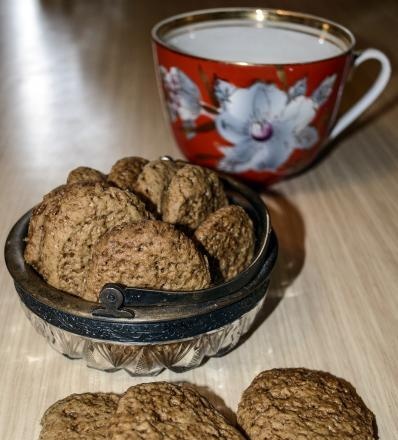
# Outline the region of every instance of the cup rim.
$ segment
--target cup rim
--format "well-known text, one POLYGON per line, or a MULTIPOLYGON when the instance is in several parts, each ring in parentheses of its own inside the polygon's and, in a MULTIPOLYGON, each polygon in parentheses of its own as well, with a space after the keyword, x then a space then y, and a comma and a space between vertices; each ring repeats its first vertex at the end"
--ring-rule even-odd
POLYGON ((246 7, 229 7, 225 8, 214 8, 195 10, 171 16, 158 22, 152 27, 151 34, 153 41, 172 52, 192 58, 200 60, 229 65, 246 66, 273 66, 296 65, 307 65, 339 58, 353 51, 356 41, 352 32, 347 28, 331 20, 315 15, 283 9, 266 8, 246 7), (260 21, 258 15, 266 17, 266 20, 275 21, 288 21, 300 24, 306 24, 315 29, 326 30, 347 43, 347 48, 336 55, 330 57, 301 62, 270 63, 220 60, 196 55, 175 47, 168 43, 163 39, 164 35, 171 30, 181 27, 189 23, 193 24, 214 19, 237 19, 241 18, 250 19, 254 21, 260 21))

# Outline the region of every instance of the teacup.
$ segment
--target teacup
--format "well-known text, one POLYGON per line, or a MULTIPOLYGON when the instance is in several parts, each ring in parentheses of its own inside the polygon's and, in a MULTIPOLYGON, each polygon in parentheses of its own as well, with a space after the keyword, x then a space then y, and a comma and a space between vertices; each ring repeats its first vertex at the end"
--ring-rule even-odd
POLYGON ((329 141, 338 135, 375 101, 386 86, 392 70, 386 56, 376 48, 354 53, 355 39, 349 30, 340 25, 325 19, 305 14, 280 10, 245 8, 222 8, 185 13, 166 19, 153 27, 154 54, 163 96, 175 138, 182 151, 190 161, 226 172, 248 180, 269 184, 302 170, 310 164, 329 141), (336 117, 346 80, 352 68, 370 59, 378 60, 381 66, 380 73, 372 86, 356 104, 336 121, 336 117))

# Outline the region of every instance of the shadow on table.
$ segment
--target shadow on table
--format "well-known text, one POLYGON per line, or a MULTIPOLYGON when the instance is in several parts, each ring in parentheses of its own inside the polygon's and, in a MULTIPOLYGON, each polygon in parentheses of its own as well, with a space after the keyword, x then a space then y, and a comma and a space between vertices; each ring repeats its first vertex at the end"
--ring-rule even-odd
POLYGON ((278 258, 271 277, 271 282, 268 295, 262 308, 259 312, 251 329, 242 339, 238 346, 245 342, 262 324, 273 312, 283 298, 285 290, 295 279, 300 273, 304 264, 305 258, 305 226, 300 211, 290 200, 280 193, 272 191, 264 194, 264 198, 270 213, 272 226, 275 231, 278 238, 279 246, 278 258))

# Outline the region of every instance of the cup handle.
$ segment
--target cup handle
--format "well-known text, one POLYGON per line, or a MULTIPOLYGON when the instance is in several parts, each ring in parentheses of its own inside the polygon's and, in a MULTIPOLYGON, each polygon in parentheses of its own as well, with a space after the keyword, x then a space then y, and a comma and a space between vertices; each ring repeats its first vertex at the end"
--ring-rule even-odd
POLYGON ((349 125, 356 119, 375 101, 385 88, 391 76, 391 65, 389 60, 384 53, 376 49, 367 49, 359 53, 356 57, 353 66, 355 68, 367 60, 374 59, 380 62, 381 68, 378 76, 372 86, 356 104, 343 115, 339 119, 334 126, 329 136, 329 140, 333 139, 337 136, 349 125))

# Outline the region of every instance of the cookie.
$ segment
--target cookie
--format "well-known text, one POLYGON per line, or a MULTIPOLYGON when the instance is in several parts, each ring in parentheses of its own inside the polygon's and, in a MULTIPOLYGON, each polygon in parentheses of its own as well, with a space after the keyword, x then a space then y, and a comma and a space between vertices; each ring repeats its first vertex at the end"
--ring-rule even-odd
POLYGON ((225 420, 223 416, 202 396, 189 386, 172 384, 163 382, 136 385, 130 388, 121 397, 116 412, 109 427, 110 440, 134 440, 138 439, 153 440, 197 440, 201 439, 212 440, 243 440, 241 434, 225 420))
POLYGON ((163 221, 175 224, 183 225, 191 229, 196 229, 209 214, 228 204, 228 201, 224 191, 223 186, 216 173, 207 169, 192 165, 186 165, 179 169, 171 180, 170 184, 165 192, 162 207, 162 211, 163 221))
POLYGON ((73 394, 64 399, 57 402, 47 409, 41 420, 42 429, 40 435, 39 440, 103 440, 108 439, 108 431, 110 420, 116 410, 119 399, 118 395, 110 393, 86 393, 84 394, 73 394))
MULTIPOLYGON (((85 297, 83 287, 86 267, 91 258, 92 247, 105 232, 115 226, 128 222, 141 220, 150 216, 143 203, 134 195, 115 187, 111 187, 103 183, 81 182, 66 186, 51 210, 47 212, 43 227, 43 233, 39 258, 35 266, 44 279, 52 286, 70 293, 85 297)), ((28 245, 30 240, 28 236, 28 245)))
POLYGON ((108 176, 108 182, 112 185, 114 185, 122 189, 133 191, 135 190, 135 184, 139 175, 144 167, 149 161, 145 159, 140 157, 127 157, 119 160, 113 165, 110 172, 108 176))
POLYGON ((24 252, 25 261, 37 269, 39 268, 41 252, 44 234, 44 226, 47 214, 57 207, 58 203, 66 189, 66 185, 62 185, 51 191, 43 197, 43 201, 35 207, 32 211, 30 222, 29 221, 28 235, 26 239, 26 246, 24 252))
POLYGON ((168 224, 159 221, 147 220, 114 228, 103 236, 93 249, 93 256, 87 271, 86 295, 92 299, 96 299, 104 284, 111 282, 120 283, 127 286, 171 290, 175 291, 184 290, 194 290, 209 287, 210 283, 210 277, 207 259, 196 248, 194 244, 185 234, 168 224))
POLYGON ((97 170, 89 167, 85 167, 81 166, 76 168, 69 173, 67 180, 67 184, 71 184, 73 183, 86 181, 95 182, 103 182, 106 180, 106 176, 104 174, 97 170))
POLYGON ((231 205, 219 209, 207 217, 196 230, 194 235, 196 239, 203 247, 207 253, 214 273, 218 275, 224 280, 230 280, 246 268, 252 260, 253 256, 255 241, 252 221, 241 206, 231 205))
POLYGON ((361 399, 352 385, 347 382, 328 373, 298 368, 267 370, 258 375, 244 393, 239 404, 237 417, 239 425, 243 428, 250 440, 294 440, 298 439, 315 440, 325 439, 330 440, 374 440, 376 437, 374 416, 361 399))
POLYGON ((162 205, 163 195, 170 183, 172 178, 178 170, 179 166, 176 162, 169 160, 154 160, 145 165, 137 180, 135 187, 136 193, 142 196, 150 205, 157 214, 161 214, 162 210, 162 205))

